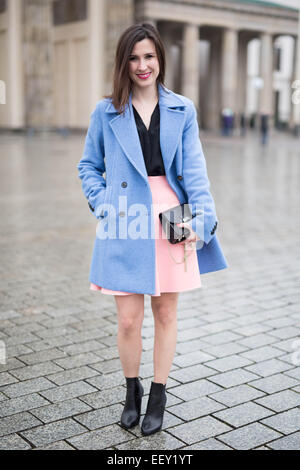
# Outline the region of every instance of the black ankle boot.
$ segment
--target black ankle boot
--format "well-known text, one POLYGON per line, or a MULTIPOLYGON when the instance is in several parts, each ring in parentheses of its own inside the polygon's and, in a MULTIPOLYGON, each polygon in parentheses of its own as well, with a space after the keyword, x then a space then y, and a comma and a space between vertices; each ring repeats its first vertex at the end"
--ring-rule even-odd
POLYGON ((151 386, 149 396, 146 412, 142 423, 141 430, 142 434, 146 436, 154 433, 160 430, 162 426, 165 407, 167 399, 165 389, 166 385, 159 383, 151 382, 151 386))
POLYGON ((121 416, 121 426, 127 429, 131 428, 139 423, 141 411, 141 403, 144 390, 138 378, 136 377, 134 378, 126 378, 126 383, 127 387, 126 398, 124 409, 121 416))

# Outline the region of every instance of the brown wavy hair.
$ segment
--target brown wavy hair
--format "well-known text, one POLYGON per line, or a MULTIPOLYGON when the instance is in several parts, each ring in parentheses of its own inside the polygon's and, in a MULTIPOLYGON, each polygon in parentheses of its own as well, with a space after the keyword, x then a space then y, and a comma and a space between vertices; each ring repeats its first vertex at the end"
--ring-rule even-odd
POLYGON ((129 58, 136 42, 140 41, 146 38, 151 39, 154 43, 159 64, 159 74, 157 78, 156 85, 160 84, 164 85, 166 64, 165 57, 165 49, 158 31, 151 23, 142 22, 130 26, 122 33, 118 41, 115 57, 113 76, 113 92, 109 95, 105 95, 104 98, 111 98, 114 106, 119 114, 124 112, 126 103, 128 103, 130 93, 132 89, 132 81, 129 75, 129 58))

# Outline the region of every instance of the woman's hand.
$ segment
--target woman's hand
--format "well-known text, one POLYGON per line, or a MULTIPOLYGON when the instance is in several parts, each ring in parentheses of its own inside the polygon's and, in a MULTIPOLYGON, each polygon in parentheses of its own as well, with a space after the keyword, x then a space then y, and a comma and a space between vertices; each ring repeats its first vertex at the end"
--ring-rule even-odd
POLYGON ((189 235, 184 242, 195 242, 201 239, 198 236, 187 223, 177 223, 176 225, 179 227, 186 228, 188 229, 190 233, 189 235))

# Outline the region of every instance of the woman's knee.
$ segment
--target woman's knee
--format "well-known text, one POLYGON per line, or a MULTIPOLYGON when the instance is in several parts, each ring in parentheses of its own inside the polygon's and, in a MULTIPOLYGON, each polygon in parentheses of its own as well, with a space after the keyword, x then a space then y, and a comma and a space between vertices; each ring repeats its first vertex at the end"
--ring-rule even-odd
POLYGON ((141 330, 143 315, 142 313, 132 314, 132 312, 128 313, 129 312, 124 312, 119 315, 119 321, 118 323, 119 327, 119 331, 123 334, 128 335, 130 334, 139 332, 141 330))
POLYGON ((155 321, 158 322, 164 326, 168 326, 173 322, 177 320, 177 298, 160 299, 152 301, 152 309, 155 321))
POLYGON ((177 317, 177 311, 176 306, 175 306, 171 303, 172 304, 167 304, 157 305, 157 306, 153 308, 153 313, 155 321, 160 323, 163 326, 167 326, 176 321, 177 317))
POLYGON ((143 299, 137 298, 117 299, 118 313, 118 323, 119 331, 123 334, 128 335, 139 332, 141 330, 144 314, 144 308, 143 299))

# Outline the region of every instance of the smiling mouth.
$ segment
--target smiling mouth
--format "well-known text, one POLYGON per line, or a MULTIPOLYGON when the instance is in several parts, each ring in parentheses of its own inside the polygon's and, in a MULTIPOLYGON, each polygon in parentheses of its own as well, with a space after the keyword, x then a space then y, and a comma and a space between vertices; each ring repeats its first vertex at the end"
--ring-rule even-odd
POLYGON ((138 77, 142 79, 144 79, 148 78, 151 74, 151 72, 150 72, 146 74, 137 74, 138 77))

